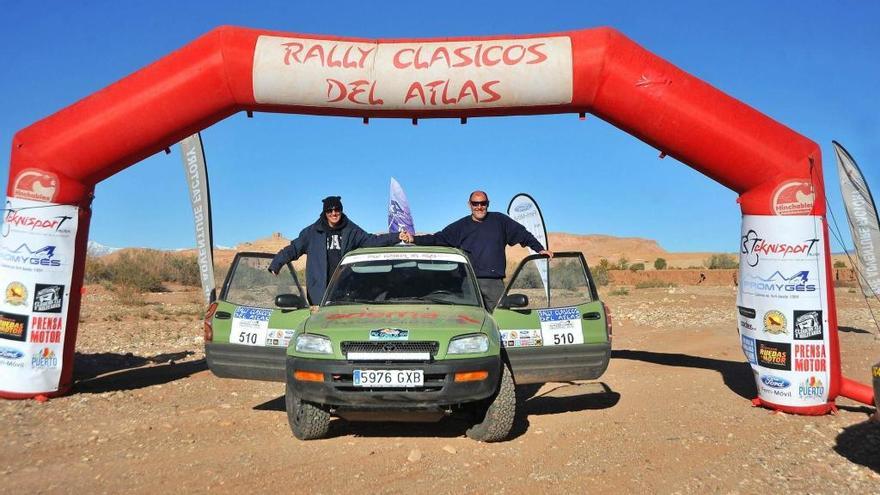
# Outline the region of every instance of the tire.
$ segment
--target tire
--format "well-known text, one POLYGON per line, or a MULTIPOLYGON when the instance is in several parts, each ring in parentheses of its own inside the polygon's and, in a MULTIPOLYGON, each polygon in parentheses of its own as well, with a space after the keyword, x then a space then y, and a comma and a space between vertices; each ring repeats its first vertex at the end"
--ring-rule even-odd
POLYGON ((466 431, 466 435, 471 439, 484 442, 496 442, 506 439, 510 433, 514 422, 516 406, 516 400, 515 387, 509 367, 502 363, 502 374, 497 393, 483 408, 484 414, 482 418, 466 431))
POLYGON ((289 384, 286 388, 285 400, 288 419, 289 424, 293 434, 297 439, 304 440, 310 440, 324 438, 327 434, 329 428, 330 416, 328 412, 317 405, 309 402, 302 401, 299 397, 295 396, 289 384))

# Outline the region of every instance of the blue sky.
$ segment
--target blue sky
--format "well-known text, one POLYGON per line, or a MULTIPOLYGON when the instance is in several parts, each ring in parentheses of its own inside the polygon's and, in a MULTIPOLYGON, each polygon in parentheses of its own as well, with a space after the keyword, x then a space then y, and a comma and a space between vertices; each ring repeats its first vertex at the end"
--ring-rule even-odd
MULTIPOLYGON (((830 204, 840 223, 844 221, 830 140, 841 141, 859 163, 872 187, 880 187, 880 66, 876 63, 880 46, 880 1, 643 2, 586 1, 558 2, 230 2, 8 1, 0 2, 0 55, 4 67, 0 79, 0 142, 10 145, 15 132, 168 54, 216 26, 226 24, 283 31, 373 38, 428 37, 541 33, 612 25, 652 52, 821 144, 830 204)), ((407 120, 373 119, 368 127, 352 118, 325 118, 259 113, 252 120, 239 113, 203 131, 211 181, 216 245, 227 246, 281 232, 289 238, 317 217, 322 196, 339 194, 351 218, 370 232, 385 230, 389 180, 394 175, 407 192, 418 232, 433 231, 468 213, 464 204, 471 189, 486 189, 496 210, 503 210, 515 192, 529 192, 540 202, 550 231, 653 238, 670 251, 736 251, 741 218, 734 193, 671 158, 658 160, 656 150, 595 117, 580 122, 575 115, 472 119, 463 127, 454 119, 421 121, 416 128, 407 120)), ((194 236, 178 147, 169 155, 159 153, 97 185, 90 238, 106 245, 173 248, 194 246, 194 236)), ((8 178, 8 155, 0 161, 0 175, 8 178)))

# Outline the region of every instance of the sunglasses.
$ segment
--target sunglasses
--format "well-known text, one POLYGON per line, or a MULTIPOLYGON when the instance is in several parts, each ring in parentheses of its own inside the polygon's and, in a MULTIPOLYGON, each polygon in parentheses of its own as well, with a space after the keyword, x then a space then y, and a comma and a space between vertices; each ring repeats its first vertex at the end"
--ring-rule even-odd
POLYGON ((327 209, 323 212, 328 213, 336 213, 341 212, 341 209, 337 207, 332 207, 327 209))
POLYGON ((484 201, 470 201, 470 205, 473 207, 480 207, 478 206, 486 207, 490 204, 488 200, 484 201))

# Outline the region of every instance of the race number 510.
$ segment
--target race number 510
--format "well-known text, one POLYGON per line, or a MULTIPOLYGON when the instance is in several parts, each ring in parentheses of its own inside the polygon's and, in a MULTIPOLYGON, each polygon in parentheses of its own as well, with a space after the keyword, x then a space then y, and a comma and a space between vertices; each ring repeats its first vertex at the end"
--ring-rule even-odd
POLYGON ((546 329, 542 331, 544 346, 566 345, 581 344, 583 343, 583 332, 579 329, 546 329))

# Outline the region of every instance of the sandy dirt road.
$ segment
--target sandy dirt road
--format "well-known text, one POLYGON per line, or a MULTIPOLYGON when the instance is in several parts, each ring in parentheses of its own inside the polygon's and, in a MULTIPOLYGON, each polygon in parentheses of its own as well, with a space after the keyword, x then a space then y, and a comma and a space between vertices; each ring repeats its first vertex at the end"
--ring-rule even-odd
MULTIPOLYGON (((151 303, 140 308, 122 308, 98 287, 85 296, 76 372, 79 381, 73 394, 41 403, 30 401, 0 401, 3 438, 0 453, 0 485, 6 493, 234 492, 347 493, 747 493, 880 493, 880 424, 867 422, 872 409, 841 398, 839 414, 819 417, 790 416, 750 407, 756 389, 736 337, 733 287, 685 287, 632 290, 629 295, 603 297, 616 313, 612 360, 606 375, 594 382, 545 385, 538 390, 521 390, 521 411, 510 441, 487 445, 464 438, 465 424, 451 419, 434 424, 350 423, 334 419, 328 439, 309 442, 294 440, 287 425, 282 384, 218 379, 205 369, 196 293, 171 293, 152 296, 151 303)), ((867 383, 872 363, 880 360, 880 344, 862 299, 842 288, 838 293, 844 373, 867 383)))

